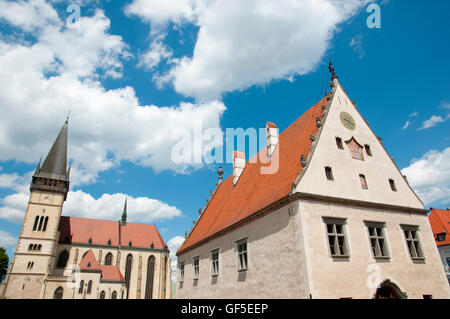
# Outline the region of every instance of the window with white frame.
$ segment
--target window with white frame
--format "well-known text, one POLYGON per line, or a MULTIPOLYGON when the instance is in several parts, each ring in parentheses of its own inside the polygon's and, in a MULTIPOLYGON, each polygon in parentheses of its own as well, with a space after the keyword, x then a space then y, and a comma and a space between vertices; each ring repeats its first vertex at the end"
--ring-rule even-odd
POLYGON ((385 226, 383 223, 367 222, 366 223, 368 230, 372 253, 374 258, 388 258, 389 256, 384 230, 385 226))
POLYGON ((180 282, 183 282, 184 280, 184 274, 185 264, 186 263, 182 262, 180 264, 180 282))
POLYGON ((219 249, 214 249, 216 250, 211 251, 211 275, 214 276, 218 276, 219 274, 219 249))
POLYGON ((237 242, 237 247, 238 267, 238 271, 248 270, 248 254, 247 243, 247 239, 243 239, 237 242))
POLYGON ((416 226, 407 226, 403 225, 402 227, 405 237, 406 242, 410 256, 413 260, 422 259, 424 259, 424 255, 422 250, 420 241, 418 233, 418 227, 416 226))
POLYGON ((194 257, 193 259, 194 275, 194 280, 198 279, 199 277, 199 257, 194 257))
POLYGON ((327 236, 329 247, 330 253, 332 257, 349 257, 349 254, 346 240, 345 231, 344 227, 345 227, 346 219, 327 218, 323 218, 326 225, 327 236))

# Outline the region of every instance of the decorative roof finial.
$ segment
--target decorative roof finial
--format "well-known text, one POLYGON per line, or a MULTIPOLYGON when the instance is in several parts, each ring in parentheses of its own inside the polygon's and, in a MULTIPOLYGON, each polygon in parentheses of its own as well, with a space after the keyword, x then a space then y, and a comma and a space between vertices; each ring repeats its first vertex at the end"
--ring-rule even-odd
POLYGON ((222 171, 222 166, 219 166, 219 170, 217 172, 219 176, 219 182, 220 184, 223 180, 223 176, 222 176, 224 173, 223 169, 222 171))
POLYGON ((66 122, 67 124, 71 113, 71 110, 69 110, 68 113, 66 120, 66 122))
POLYGON ((331 74, 332 75, 331 80, 338 79, 338 78, 335 73, 335 70, 332 64, 331 59, 330 60, 328 68, 331 74))

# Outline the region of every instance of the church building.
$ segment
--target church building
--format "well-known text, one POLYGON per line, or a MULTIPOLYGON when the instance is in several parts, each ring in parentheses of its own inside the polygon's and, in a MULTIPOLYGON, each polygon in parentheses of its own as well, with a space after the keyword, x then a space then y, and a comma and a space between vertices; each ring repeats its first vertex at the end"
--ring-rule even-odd
POLYGON ((169 250, 155 226, 127 222, 127 200, 125 203, 121 221, 112 221, 62 216, 63 205, 68 195, 70 168, 67 168, 67 147, 68 121, 66 121, 43 164, 39 163, 32 177, 29 200, 14 257, 3 284, 0 288, 0 296, 8 298, 47 299, 157 299, 171 298, 171 278, 169 250))
POLYGON ((177 298, 362 298, 450 298, 450 290, 423 204, 408 183, 383 145, 381 138, 377 137, 339 82, 330 62, 331 91, 280 134, 275 123, 266 123, 267 146, 247 162, 244 153, 235 151, 233 158, 233 175, 222 181, 223 170, 219 170, 219 182, 184 242, 177 252, 177 298), (270 166, 279 168, 270 171, 270 166))

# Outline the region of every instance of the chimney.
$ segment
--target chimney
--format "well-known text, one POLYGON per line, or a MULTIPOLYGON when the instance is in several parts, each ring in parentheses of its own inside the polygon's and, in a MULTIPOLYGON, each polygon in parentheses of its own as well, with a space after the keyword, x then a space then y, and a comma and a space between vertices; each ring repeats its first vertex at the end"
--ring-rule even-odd
POLYGON ((275 148, 278 143, 278 130, 277 126, 274 123, 268 122, 267 121, 266 125, 267 149, 269 158, 272 155, 275 148))
POLYGON ((233 185, 236 185, 244 169, 246 164, 245 157, 245 153, 236 151, 234 151, 233 156, 233 185))

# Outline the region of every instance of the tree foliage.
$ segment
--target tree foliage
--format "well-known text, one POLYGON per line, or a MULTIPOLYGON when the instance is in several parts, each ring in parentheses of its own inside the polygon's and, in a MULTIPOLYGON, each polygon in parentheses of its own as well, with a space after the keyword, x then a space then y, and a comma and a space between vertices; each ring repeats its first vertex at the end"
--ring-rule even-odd
POLYGON ((9 258, 7 254, 6 255, 6 250, 2 247, 0 247, 0 282, 2 281, 3 277, 6 273, 8 269, 9 262, 9 258))

